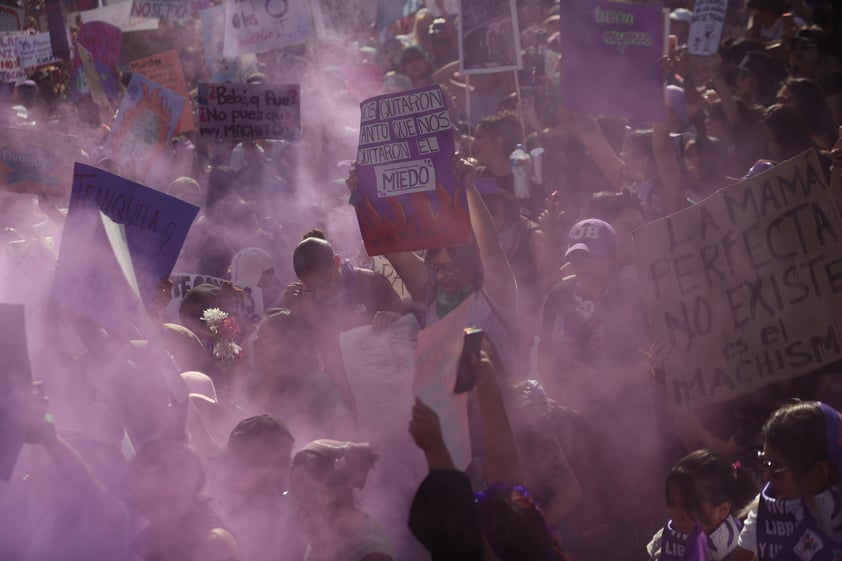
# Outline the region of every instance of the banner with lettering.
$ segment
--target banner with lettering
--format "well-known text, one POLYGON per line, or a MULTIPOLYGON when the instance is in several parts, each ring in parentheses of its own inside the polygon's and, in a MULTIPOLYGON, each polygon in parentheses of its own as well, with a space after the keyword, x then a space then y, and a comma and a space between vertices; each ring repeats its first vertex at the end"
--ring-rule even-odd
POLYGON ((185 21, 191 17, 191 0, 132 0, 131 16, 139 18, 156 18, 175 23, 185 21))
POLYGON ((142 178, 147 177, 156 161, 160 158, 173 135, 185 103, 185 98, 135 72, 132 76, 113 125, 107 145, 111 157, 127 172, 142 178))
POLYGON ((20 31, 23 29, 24 15, 24 10, 20 8, 17 8, 5 5, 0 5, 0 32, 20 31))
POLYGON ((696 55, 712 55, 718 52, 722 29, 725 19, 727 7, 727 0, 696 0, 694 4, 693 13, 691 20, 688 42, 688 53, 696 55))
POLYGON ((306 2, 302 0, 230 0, 225 3, 224 55, 228 57, 246 54, 255 54, 292 45, 301 44, 311 39, 313 34, 306 2))
POLYGON ((26 80, 27 76, 23 68, 20 64, 16 43, 18 38, 28 36, 28 32, 5 32, 0 34, 0 82, 9 83, 14 83, 26 80))
POLYGON ((300 98, 298 85, 277 85, 234 83, 200 83, 197 90, 198 118, 201 136, 238 141, 269 138, 296 141, 300 138, 300 98))
POLYGON ((158 28, 159 20, 152 18, 139 18, 132 15, 133 2, 123 1, 93 9, 79 12, 79 16, 83 24, 98 21, 109 23, 124 31, 154 30, 158 28))
POLYGON ((390 253, 466 244, 471 240, 472 232, 468 215, 465 184, 458 184, 453 172, 454 143, 445 92, 437 85, 370 98, 361 103, 361 123, 357 160, 358 187, 352 198, 367 253, 372 256, 390 253))
POLYGON ((664 122, 665 116, 662 68, 659 61, 663 53, 664 18, 661 4, 620 3, 603 0, 569 0, 563 4, 561 15, 561 82, 562 103, 570 110, 627 118, 648 122, 664 122))
POLYGON ((49 32, 42 32, 16 38, 16 46, 21 67, 25 69, 53 63, 61 61, 58 57, 54 56, 49 32))
MULTIPOLYGON (((166 313, 170 320, 176 323, 180 322, 178 311, 181 303, 192 288, 204 284, 210 284, 219 287, 231 285, 230 280, 206 275, 174 272, 169 276, 172 283, 171 300, 166 309, 166 313)), ((258 323, 264 316, 264 307, 262 289, 257 286, 242 286, 235 288, 232 285, 226 294, 231 302, 232 306, 231 312, 254 323, 258 323)))
POLYGON ((328 38, 337 36, 352 37, 367 29, 375 19, 377 10, 377 0, 358 0, 351 2, 344 0, 318 0, 311 3, 316 34, 320 37, 328 38))
MULTIPOLYGON (((109 288, 95 271, 111 271, 107 283, 114 284, 118 274, 122 275, 103 235, 99 211, 118 224, 125 225, 126 238, 131 255, 131 260, 143 301, 152 302, 160 291, 160 281, 169 277, 191 225, 199 209, 176 198, 102 170, 76 162, 67 218, 63 234, 55 280, 56 287, 72 296, 64 299, 62 303, 88 315, 107 320, 110 325, 120 325, 120 319, 112 317, 109 310, 90 309, 98 301, 105 302, 109 288)), ((121 309, 130 309, 121 298, 121 303, 113 303, 121 309)))
POLYGON ((180 119, 176 128, 175 134, 194 129, 193 117, 186 100, 188 93, 187 85, 177 50, 170 50, 133 61, 129 65, 132 71, 148 78, 152 81, 169 89, 185 98, 185 106, 181 113, 180 119))
POLYGON ((818 370, 842 359, 842 223, 825 180, 822 165, 812 150, 783 163, 764 173, 719 191, 701 203, 645 226, 633 236, 642 296, 654 337, 672 348, 665 364, 668 397, 673 408, 690 408, 723 401, 754 391, 761 386, 818 370))
POLYGON ((0 190, 23 193, 59 196, 67 193, 72 180, 72 162, 80 157, 79 143, 77 137, 56 133, 48 133, 28 129, 0 128, 0 190))
POLYGON ((488 73, 522 68, 521 48, 515 0, 459 0, 459 37, 460 71, 464 74, 488 73))

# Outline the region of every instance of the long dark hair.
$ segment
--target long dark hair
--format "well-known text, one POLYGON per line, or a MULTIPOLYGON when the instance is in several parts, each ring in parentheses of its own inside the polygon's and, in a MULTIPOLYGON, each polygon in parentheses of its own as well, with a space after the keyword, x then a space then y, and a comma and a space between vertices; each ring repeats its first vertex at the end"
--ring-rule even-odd
MULTIPOLYGON (((826 440, 826 432, 823 413, 818 402, 799 402, 783 406, 775 411, 763 427, 762 434, 764 444, 778 452, 796 476, 804 476, 818 463, 822 461, 830 462, 826 440)), ((837 475, 834 469, 831 475, 835 481, 837 475)))

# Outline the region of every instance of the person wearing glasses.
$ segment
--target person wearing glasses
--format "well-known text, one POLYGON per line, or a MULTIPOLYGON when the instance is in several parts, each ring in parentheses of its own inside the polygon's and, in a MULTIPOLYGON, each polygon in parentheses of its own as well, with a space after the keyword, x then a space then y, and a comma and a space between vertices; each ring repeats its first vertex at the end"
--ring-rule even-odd
POLYGON ((838 411, 820 402, 801 402, 783 406, 774 412, 763 428, 763 448, 758 457, 765 472, 767 482, 747 518, 731 561, 751 561, 754 557, 759 561, 832 561, 839 558, 842 547, 842 498, 839 490, 842 449, 841 433, 842 417, 838 411))

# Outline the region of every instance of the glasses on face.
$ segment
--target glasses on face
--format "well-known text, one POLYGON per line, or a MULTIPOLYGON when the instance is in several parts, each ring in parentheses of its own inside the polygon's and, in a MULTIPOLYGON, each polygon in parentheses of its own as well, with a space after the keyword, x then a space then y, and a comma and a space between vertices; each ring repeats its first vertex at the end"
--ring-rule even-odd
POLYGON ((770 476, 777 477, 790 468, 784 464, 768 458, 761 450, 757 450, 757 459, 763 469, 769 472, 770 476))
POLYGON ((441 275, 445 278, 451 278, 455 276, 457 272, 457 268, 456 264, 452 262, 448 262, 440 265, 438 265, 431 263, 427 263, 428 270, 433 277, 441 275))

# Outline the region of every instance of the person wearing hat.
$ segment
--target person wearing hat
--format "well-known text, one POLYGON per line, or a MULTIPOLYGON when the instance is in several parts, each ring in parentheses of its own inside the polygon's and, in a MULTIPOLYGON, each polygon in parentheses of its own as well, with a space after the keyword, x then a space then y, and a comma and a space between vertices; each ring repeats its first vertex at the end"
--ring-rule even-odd
POLYGON ((686 45, 689 37, 689 33, 693 12, 685 8, 678 8, 670 12, 669 21, 670 34, 677 36, 677 46, 682 46, 686 45))
POLYGON ((542 333, 539 348, 539 368, 547 396, 562 405, 578 410, 591 432, 589 440, 593 455, 589 465, 575 474, 583 489, 593 489, 587 505, 581 505, 577 515, 588 520, 594 519, 594 513, 588 510, 599 504, 598 519, 617 531, 617 551, 641 548, 646 544, 638 537, 660 523, 661 514, 655 506, 662 493, 659 483, 641 474, 656 472, 662 461, 659 440, 659 405, 656 392, 649 378, 646 358, 641 350, 650 348, 647 325, 637 284, 621 275, 615 230, 606 221, 588 217, 574 224, 568 234, 568 247, 564 255, 572 273, 551 290, 544 304, 542 333), (609 468, 616 457, 635 457, 635 469, 626 471, 609 468), (617 427, 634 427, 635 434, 646 437, 651 446, 640 447, 638 438, 630 438, 617 427), (629 489, 635 489, 636 501, 616 501, 611 498, 628 494, 629 489))

